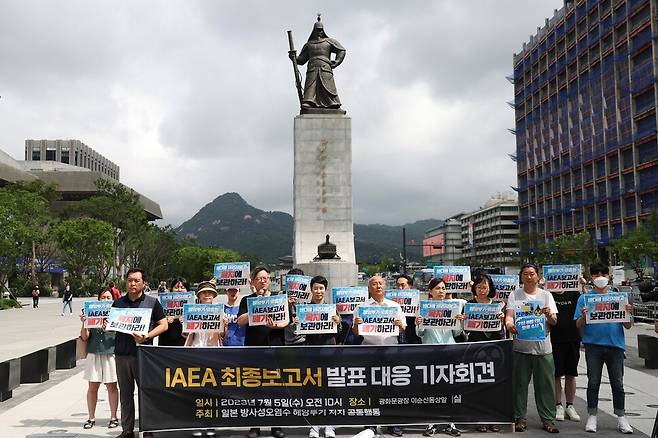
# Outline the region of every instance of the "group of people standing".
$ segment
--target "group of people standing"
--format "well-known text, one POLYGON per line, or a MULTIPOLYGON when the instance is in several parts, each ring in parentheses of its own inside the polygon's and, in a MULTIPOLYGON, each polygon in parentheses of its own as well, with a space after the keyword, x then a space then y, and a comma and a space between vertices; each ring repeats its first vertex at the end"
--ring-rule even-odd
MULTIPOLYGON (((238 288, 226 289, 225 319, 222 332, 184 334, 180 318, 166 316, 158 300, 144 293, 145 273, 139 269, 128 270, 127 293, 116 300, 108 289, 98 294, 98 300, 114 300, 113 307, 148 308, 152 309, 148 335, 107 332, 101 329, 81 329, 80 337, 88 342, 88 357, 85 377, 89 382, 87 396, 89 417, 83 428, 94 428, 97 393, 102 382, 108 389, 111 417, 107 427, 113 428, 119 425, 117 414, 119 398, 121 403, 121 438, 134 438, 135 415, 134 408, 134 385, 139 383, 137 368, 137 344, 150 344, 157 337, 159 345, 198 347, 238 346, 333 345, 343 344, 388 345, 403 343, 446 344, 513 338, 513 409, 516 432, 525 432, 529 381, 533 380, 536 405, 544 430, 550 433, 559 433, 554 420, 581 420, 574 407, 575 387, 581 342, 584 343, 588 379, 586 432, 597 432, 598 396, 603 365, 607 367, 613 394, 614 411, 618 418, 617 429, 624 434, 633 432, 624 412, 623 365, 625 347, 623 329, 631 327, 633 322, 586 324, 587 309, 583 295, 578 292, 552 293, 540 288, 539 269, 529 263, 521 268, 520 277, 521 286, 509 296, 506 305, 501 302, 501 330, 497 332, 465 331, 461 328, 450 330, 422 327, 422 317, 405 317, 398 303, 385 298, 386 282, 381 276, 371 277, 368 282, 369 300, 360 305, 398 307, 395 322, 400 334, 387 336, 362 336, 359 331, 358 306, 352 315, 336 315, 333 319, 339 329, 333 334, 299 335, 294 331, 297 323, 295 299, 289 298, 290 322, 276 324, 270 320, 263 326, 249 325, 247 298, 270 296, 270 271, 264 266, 257 267, 249 274, 252 294, 240 299, 238 288), (539 341, 517 340, 516 309, 525 301, 541 301, 546 323, 546 339, 539 341), (561 405, 563 391, 565 406, 561 405)), ((488 275, 481 273, 475 276, 471 285, 472 303, 491 304, 496 294, 494 283, 488 275)), ((608 292, 609 271, 607 266, 596 263, 589 267, 594 289, 592 293, 603 294, 608 292)), ((316 276, 311 280, 312 304, 325 303, 329 287, 326 277, 316 276)), ((428 285, 428 299, 433 300, 452 299, 442 278, 433 278, 428 285)), ((210 281, 199 284, 195 295, 200 303, 211 304, 218 295, 215 282, 210 281)), ((186 292, 189 288, 184 278, 175 278, 168 289, 173 292, 186 292)), ((411 289, 411 278, 403 274, 396 279, 397 289, 411 289)), ((458 437, 462 432, 450 422, 440 431, 458 437)), ((499 432, 498 425, 477 425, 478 432, 499 432)), ((401 426, 390 426, 387 430, 392 436, 401 437, 403 433, 401 426)), ((438 431, 437 425, 429 424, 422 435, 430 437, 438 431)), ((308 438, 318 438, 322 428, 311 425, 308 438)), ((273 438, 285 438, 282 428, 273 427, 270 432, 273 438)), ((334 427, 324 426, 324 437, 329 438, 336 436, 334 427)), ((215 436, 214 430, 193 431, 193 436, 215 436)), ((261 432, 259 428, 250 428, 246 438, 258 438, 261 432)), ((303 274, 299 269, 290 274, 303 274)), ((630 303, 625 310, 632 312, 630 303)))

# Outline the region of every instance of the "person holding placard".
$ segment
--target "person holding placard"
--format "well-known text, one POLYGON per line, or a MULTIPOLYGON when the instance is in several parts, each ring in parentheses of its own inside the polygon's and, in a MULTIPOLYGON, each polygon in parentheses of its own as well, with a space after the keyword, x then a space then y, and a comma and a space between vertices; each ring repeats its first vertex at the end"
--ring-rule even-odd
MULTIPOLYGON (((417 335, 421 338, 423 344, 456 344, 455 337, 461 335, 463 331, 461 328, 457 330, 436 328, 428 328, 422 327, 423 319, 422 315, 415 318, 415 327, 417 335)), ((429 300, 445 300, 447 296, 447 290, 445 281, 441 278, 432 278, 427 287, 429 300)), ((451 436, 460 436, 461 432, 455 427, 454 423, 450 423, 445 428, 443 432, 451 436)), ((435 424, 429 424, 422 434, 427 437, 433 436, 437 432, 437 428, 435 424)), ((464 319, 464 315, 460 313, 456 318, 462 322, 464 319)))
MULTIPOLYGON (((625 416, 625 395, 623 385, 625 343, 624 328, 629 329, 633 326, 632 316, 625 322, 608 322, 588 321, 588 314, 599 310, 604 311, 618 307, 617 303, 597 304, 592 304, 588 308, 588 302, 594 303, 598 297, 608 294, 608 286, 610 278, 608 266, 600 263, 593 263, 590 267, 590 272, 594 286, 593 292, 581 295, 578 300, 574 316, 577 327, 583 329, 583 342, 585 346, 585 354, 588 378, 587 395, 588 417, 585 428, 586 432, 597 432, 597 414, 602 371, 605 363, 612 391, 614 413, 618 416, 617 429, 624 434, 632 434, 633 430, 625 416)), ((627 315, 632 315, 633 305, 628 303, 623 306, 627 315)))
MULTIPOLYGON (((558 323, 551 330, 551 339, 555 369, 556 403, 556 420, 561 421, 568 419, 575 421, 580 421, 580 417, 573 404, 576 393, 576 378, 578 374, 578 366, 580 355, 581 336, 573 317, 580 294, 580 290, 551 290, 558 312, 558 323), (562 398, 563 386, 566 406, 562 406, 562 398), (562 377, 564 377, 564 385, 562 385, 562 377)), ((578 288, 582 288, 584 280, 579 274, 579 280, 578 288)))
POLYGON ((508 332, 514 336, 513 347, 513 402, 515 425, 515 430, 519 432, 525 431, 527 427, 526 419, 527 409, 528 387, 531 377, 533 381, 536 405, 544 430, 550 433, 560 433, 554 423, 556 414, 555 395, 555 369, 549 332, 546 324, 553 326, 557 324, 557 308, 550 292, 539 288, 538 268, 532 264, 526 264, 521 267, 520 275, 523 287, 511 293, 508 299, 505 322, 508 332), (533 340, 525 340, 525 332, 517 330, 523 328, 518 319, 529 318, 539 322, 540 327, 532 327, 533 340), (530 315, 522 316, 526 307, 531 309, 530 315))
MULTIPOLYGON (((257 266, 252 271, 250 275, 250 285, 253 293, 241 300, 238 315, 238 325, 246 327, 245 334, 245 346, 281 346, 285 344, 284 329, 288 324, 282 325, 275 325, 269 317, 266 325, 249 325, 248 300, 250 298, 264 297, 272 295, 269 289, 270 283, 270 271, 264 266, 257 266)), ((284 438, 285 434, 280 427, 271 427, 271 436, 274 438, 284 438)), ((260 428, 251 428, 247 434, 247 438, 256 438, 260 436, 260 428)))
POLYGON ((304 276, 304 271, 298 268, 291 268, 286 275, 286 293, 288 293, 289 311, 291 322, 284 330, 285 345, 301 345, 305 343, 305 339, 304 335, 296 333, 297 326, 295 322, 297 299, 287 290, 288 280, 288 276, 304 276))
MULTIPOLYGON (((114 353, 115 341, 115 332, 108 332, 100 328, 85 328, 86 317, 83 311, 80 317, 82 324, 80 335, 81 339, 87 342, 87 354, 84 379, 88 381, 87 397, 88 419, 83 426, 84 430, 94 427, 96 421, 95 414, 98 397, 98 393, 101 383, 105 384, 108 393, 111 415, 108 425, 110 429, 118 427, 119 423, 117 415, 119 393, 117 386, 117 377, 114 353)), ((102 290, 96 298, 100 301, 113 301, 112 293, 108 290, 102 290)))
MULTIPOLYGON (((205 331, 201 332, 195 332, 189 333, 185 342, 185 347, 217 347, 222 345, 222 340, 223 334, 218 331, 205 331)), ((217 293, 215 285, 207 280, 199 284, 196 294, 198 300, 200 304, 209 305, 213 304, 213 300, 217 297, 217 293)), ((226 325, 224 323, 224 330, 226 329, 226 325)))
MULTIPOLYGON (((185 345, 186 338, 183 334, 181 319, 181 317, 169 316, 167 317, 168 329, 158 337, 158 345, 163 346, 181 346, 185 345)), ((181 277, 176 277, 170 283, 170 292, 187 292, 188 288, 188 284, 185 278, 181 277)))
MULTIPOLYGON (((404 343, 411 344, 421 344, 422 340, 417 336, 415 329, 415 322, 414 324, 415 317, 411 316, 406 316, 406 328, 404 332, 404 343)), ((396 288, 401 290, 406 289, 413 289, 412 285, 413 281, 409 275, 405 274, 400 274, 396 279, 396 288)))
MULTIPOLYGON (((336 345, 339 334, 342 329, 340 316, 334 315, 331 319, 337 326, 337 331, 333 333, 305 334, 305 345, 336 345)), ((322 276, 316 276, 311 279, 310 286, 312 295, 311 304, 324 304, 328 286, 328 282, 326 278, 322 276)), ((335 438, 335 430, 333 426, 324 426, 324 438, 335 438)), ((312 426, 308 433, 309 438, 319 438, 320 434, 320 426, 312 426)))
MULTIPOLYGON (((114 301, 113 307, 120 308, 138 308, 151 310, 148 333, 144 335, 135 333, 131 335, 120 332, 116 334, 115 351, 116 369, 120 392, 121 414, 122 433, 116 438, 133 438, 135 422, 134 389, 136 382, 139 387, 139 380, 137 354, 137 344, 152 344, 152 340, 167 330, 168 324, 162 306, 155 298, 145 294, 146 278, 144 271, 138 268, 132 268, 128 270, 126 283, 127 293, 114 301)), ((149 432, 143 436, 153 436, 149 432)))
POLYGON ((224 306, 224 318, 225 334, 223 340, 223 346, 244 346, 245 338, 245 326, 241 326, 237 323, 240 301, 239 288, 235 287, 230 287, 226 289, 227 302, 224 306))
MULTIPOLYGON (((488 274, 484 273, 476 276, 471 287, 473 298, 466 303, 489 304, 494 304, 493 298, 496 296, 496 288, 491 278, 488 274)), ((469 342, 487 341, 505 339, 505 333, 503 328, 504 316, 503 308, 505 303, 499 303, 501 307, 500 313, 501 331, 471 331, 465 330, 469 342)))
MULTIPOLYGON (((405 317, 399 304, 391 300, 385 298, 385 279, 378 275, 369 278, 368 285, 369 299, 355 308, 353 315, 353 333, 356 335, 361 335, 363 339, 361 345, 383 345, 398 344, 398 333, 386 336, 366 335, 360 333, 359 326, 363 323, 363 319, 358 316, 360 307, 382 306, 387 307, 393 307, 397 309, 397 316, 394 320, 394 324, 400 330, 404 331, 406 327, 405 317)), ((397 437, 403 436, 402 428, 398 426, 389 426, 387 429, 390 434, 397 437)))

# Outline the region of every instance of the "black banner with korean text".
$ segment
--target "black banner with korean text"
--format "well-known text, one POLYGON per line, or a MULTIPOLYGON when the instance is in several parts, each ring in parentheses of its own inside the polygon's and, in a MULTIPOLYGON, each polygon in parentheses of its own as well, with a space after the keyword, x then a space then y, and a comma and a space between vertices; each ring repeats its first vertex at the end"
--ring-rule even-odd
POLYGON ((440 423, 512 422, 512 341, 499 341, 444 345, 328 346, 244 347, 196 348, 140 346, 138 350, 140 383, 139 388, 141 430, 154 431, 214 427, 341 425, 394 425, 440 423))

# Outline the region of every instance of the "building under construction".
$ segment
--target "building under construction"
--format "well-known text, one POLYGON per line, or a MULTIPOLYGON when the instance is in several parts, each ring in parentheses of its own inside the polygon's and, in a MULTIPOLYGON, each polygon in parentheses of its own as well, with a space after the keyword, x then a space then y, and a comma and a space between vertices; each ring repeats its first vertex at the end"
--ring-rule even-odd
POLYGON ((658 47, 658 0, 581 0, 568 2, 549 19, 514 58, 514 73, 510 79, 514 84, 516 153, 511 156, 517 161, 520 233, 543 240, 586 230, 603 246, 635 228, 640 220, 658 207, 658 154, 656 114, 656 71, 658 47))

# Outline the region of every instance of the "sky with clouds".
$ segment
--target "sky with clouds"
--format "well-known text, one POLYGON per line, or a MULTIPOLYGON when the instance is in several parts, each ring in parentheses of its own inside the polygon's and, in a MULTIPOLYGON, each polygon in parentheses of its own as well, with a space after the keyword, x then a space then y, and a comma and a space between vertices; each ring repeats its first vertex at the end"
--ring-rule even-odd
POLYGON ((514 138, 506 129, 514 127, 513 111, 504 103, 513 99, 513 87, 504 77, 512 73, 512 56, 564 0, 481 0, 257 1, 163 0, 61 1, 3 0, 0 9, 0 148, 18 160, 24 157, 24 139, 79 139, 121 166, 121 181, 161 204, 165 223, 178 225, 222 193, 236 191, 255 207, 292 213, 292 167, 293 119, 299 110, 285 32, 292 29, 298 50, 307 39, 319 11, 328 35, 339 40, 348 51, 344 62, 336 71, 335 80, 343 106, 352 120, 354 222, 397 225, 425 218, 443 218, 484 205, 489 196, 516 184, 515 166, 507 154, 515 150, 514 138))

